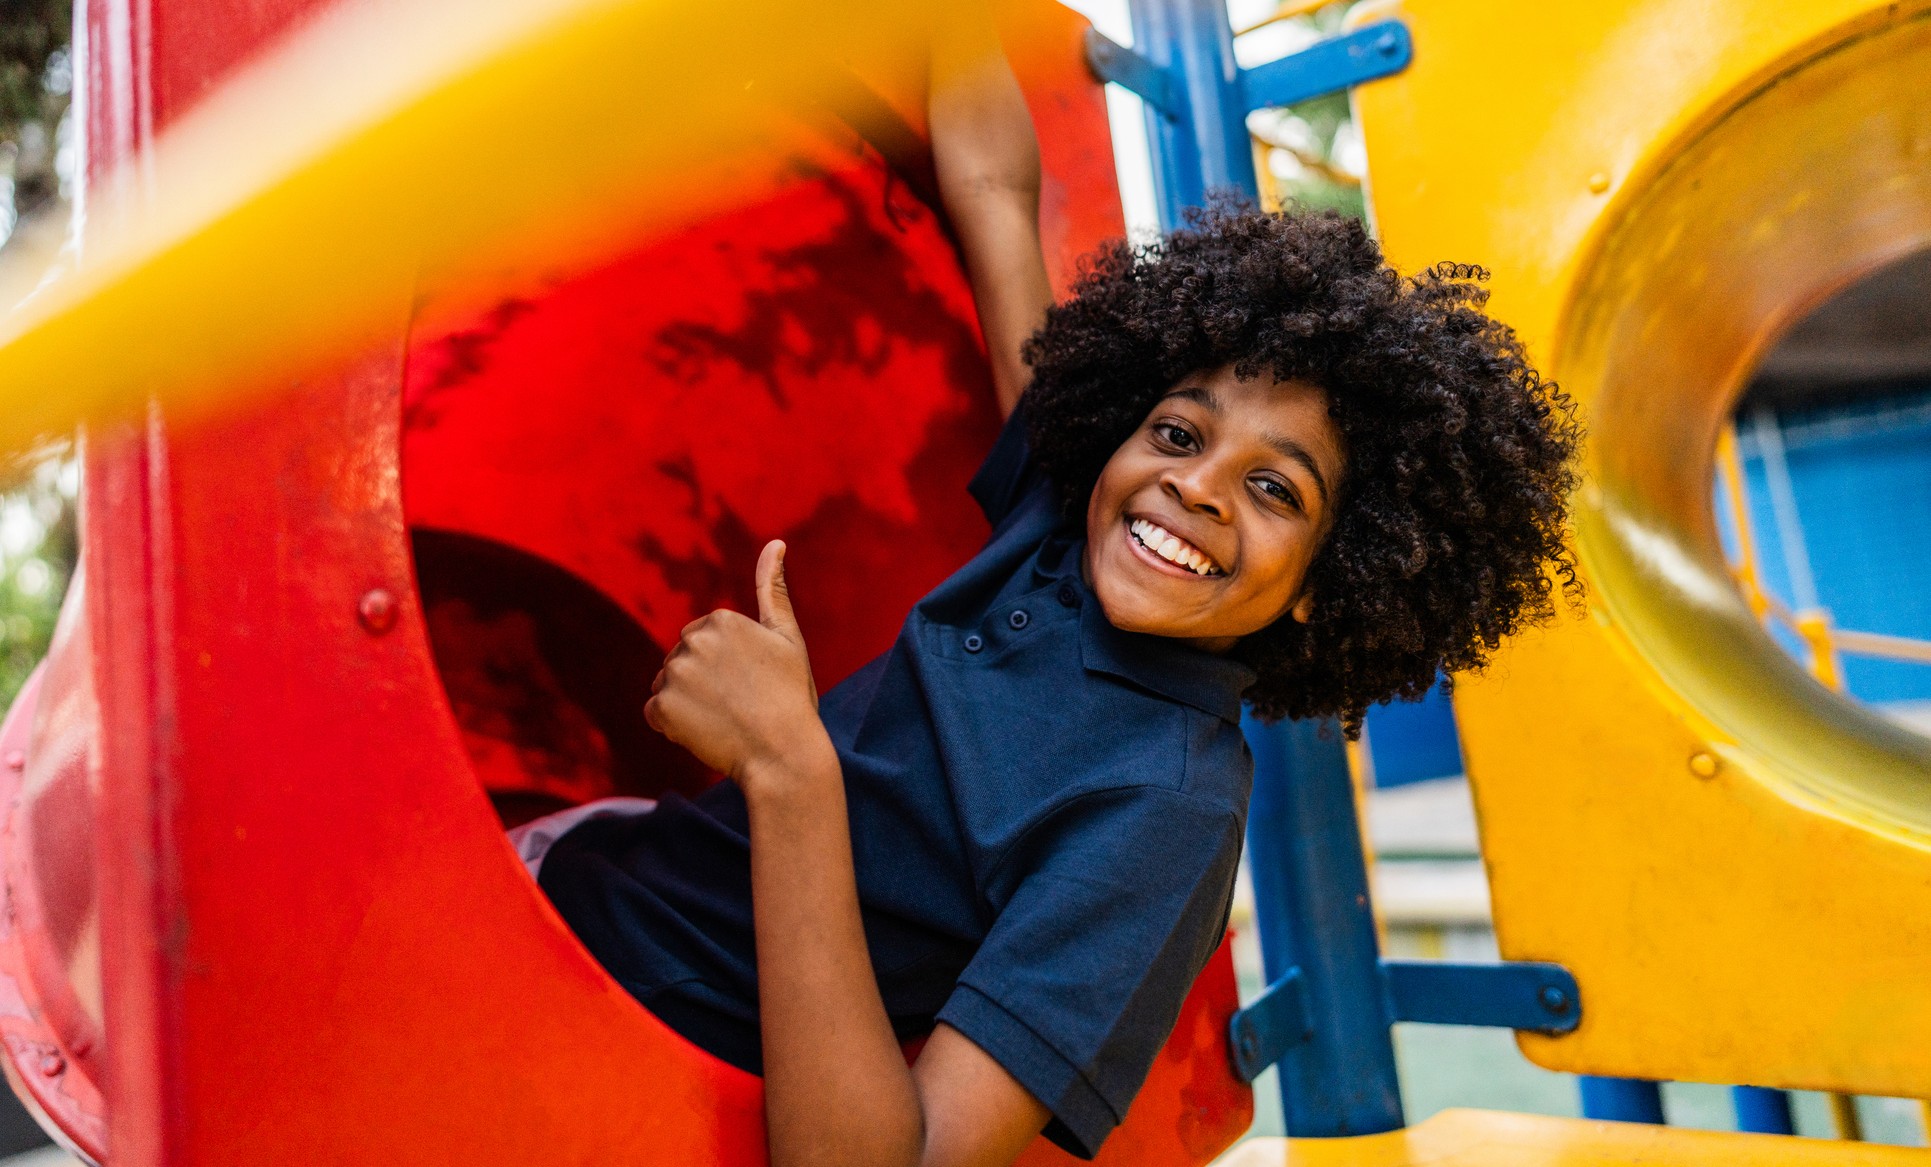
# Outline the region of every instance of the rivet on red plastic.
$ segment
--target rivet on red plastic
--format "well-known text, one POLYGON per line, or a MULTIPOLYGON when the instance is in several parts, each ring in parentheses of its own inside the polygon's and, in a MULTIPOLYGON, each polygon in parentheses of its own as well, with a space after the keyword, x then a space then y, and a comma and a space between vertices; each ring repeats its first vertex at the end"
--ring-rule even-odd
POLYGON ((374 588, 365 593, 360 599, 357 610, 358 620, 366 631, 374 635, 384 634, 394 626, 397 614, 397 604, 393 595, 385 588, 374 588))

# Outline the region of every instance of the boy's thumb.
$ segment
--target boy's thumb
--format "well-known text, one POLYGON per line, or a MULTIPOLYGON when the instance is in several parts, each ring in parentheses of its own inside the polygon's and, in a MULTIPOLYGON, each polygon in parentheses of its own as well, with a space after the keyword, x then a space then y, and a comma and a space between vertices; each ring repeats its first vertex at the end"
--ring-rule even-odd
POLYGON ((763 548, 756 570, 756 589, 760 621, 764 626, 796 640, 801 638, 790 600, 784 569, 785 544, 779 540, 772 540, 763 548))

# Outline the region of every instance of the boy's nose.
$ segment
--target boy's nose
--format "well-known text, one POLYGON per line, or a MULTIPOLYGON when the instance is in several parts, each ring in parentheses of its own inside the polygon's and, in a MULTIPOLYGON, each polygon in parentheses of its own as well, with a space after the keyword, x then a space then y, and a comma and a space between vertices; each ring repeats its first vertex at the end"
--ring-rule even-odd
POLYGON ((1216 475, 1205 467, 1196 467, 1188 473, 1170 472, 1164 477, 1163 486, 1172 498, 1185 510, 1222 521, 1232 514, 1232 508, 1216 475))

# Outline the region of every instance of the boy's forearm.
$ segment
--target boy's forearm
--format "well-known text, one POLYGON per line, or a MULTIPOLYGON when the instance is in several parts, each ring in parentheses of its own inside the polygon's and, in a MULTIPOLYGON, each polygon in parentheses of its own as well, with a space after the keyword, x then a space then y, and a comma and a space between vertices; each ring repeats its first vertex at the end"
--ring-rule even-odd
POLYGON ((1038 227, 1041 172, 1037 140, 1026 103, 982 8, 964 3, 935 43, 930 118, 935 166, 944 203, 956 235, 977 306, 1002 412, 1011 412, 1028 378, 1020 348, 1041 324, 1052 299, 1038 227))
POLYGON ((883 1006, 869 958, 858 905, 843 784, 835 752, 827 739, 783 764, 786 771, 746 785, 750 814, 753 897, 770 1152, 774 1167, 814 1165, 909 1167, 919 1162, 924 1134, 918 1094, 883 1006))
MULTIPOLYGON (((1041 327, 1052 298, 1041 255, 1036 202, 1025 203, 1014 197, 987 194, 977 199, 973 215, 954 215, 986 347, 995 390, 1002 416, 1011 414, 1031 377, 1021 354, 1025 342, 1041 327)), ((948 199, 949 207, 964 200, 948 199)))

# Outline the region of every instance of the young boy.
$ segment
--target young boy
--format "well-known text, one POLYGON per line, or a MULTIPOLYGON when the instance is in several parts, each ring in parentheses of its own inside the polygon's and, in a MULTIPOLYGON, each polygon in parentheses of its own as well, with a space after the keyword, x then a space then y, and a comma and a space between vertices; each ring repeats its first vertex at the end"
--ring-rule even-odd
POLYGON ((1243 699, 1262 717, 1337 715, 1353 731, 1369 703, 1422 693, 1440 670, 1474 668, 1504 635, 1552 610, 1552 579, 1574 582, 1562 535, 1576 433, 1564 397, 1537 379, 1508 330, 1483 315, 1467 269, 1399 279, 1356 223, 1219 208, 1154 246, 1103 251, 1067 303, 1052 308, 1037 232, 1038 152, 1017 85, 981 23, 950 30, 935 50, 931 122, 939 181, 978 304, 1006 427, 972 486, 995 530, 985 549, 915 607, 891 650, 819 700, 785 588, 782 544, 767 545, 757 567, 758 621, 723 610, 692 623, 666 662, 646 711, 650 723, 731 781, 655 808, 589 808, 522 834, 541 884, 595 956, 656 1015, 708 1051, 764 1075, 774 1164, 1008 1164, 1039 1131, 1089 1157, 1124 1114, 1225 925, 1252 771, 1239 726, 1243 699), (909 1067, 900 1043, 930 1035, 909 1067))

